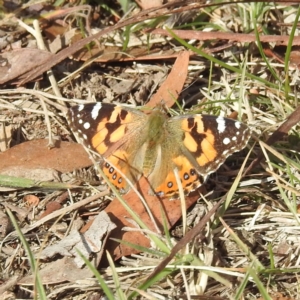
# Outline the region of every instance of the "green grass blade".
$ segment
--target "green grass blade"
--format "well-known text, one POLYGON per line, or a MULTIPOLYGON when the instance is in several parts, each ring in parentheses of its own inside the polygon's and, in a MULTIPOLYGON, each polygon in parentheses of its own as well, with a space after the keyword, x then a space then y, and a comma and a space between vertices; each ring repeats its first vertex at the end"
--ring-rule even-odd
MULTIPOLYGON (((238 74, 241 74, 242 71, 238 68, 231 66, 216 58, 195 47, 194 47, 179 37, 172 31, 170 29, 166 29, 174 39, 175 39, 188 49, 213 62, 216 64, 220 65, 220 66, 238 74)), ((260 77, 258 77, 250 73, 246 72, 245 76, 251 79, 259 82, 262 84, 273 88, 278 89, 278 85, 270 82, 260 77)))
POLYGON ((6 210, 13 225, 24 248, 27 254, 28 258, 31 268, 33 274, 35 278, 34 287, 38 290, 38 294, 34 293, 34 299, 37 299, 37 295, 39 297, 38 298, 43 300, 47 300, 46 294, 43 285, 40 275, 39 276, 38 266, 29 245, 22 232, 16 220, 13 215, 9 209, 6 209, 6 210))
POLYGON ((298 9, 292 28, 290 34, 290 36, 286 51, 285 60, 285 75, 286 73, 285 80, 285 97, 287 101, 289 99, 290 85, 289 77, 290 57, 293 44, 294 37, 297 29, 298 27, 298 23, 300 15, 300 7, 298 7, 298 9))
POLYGON ((104 279, 103 279, 98 271, 91 263, 81 252, 76 249, 77 252, 84 261, 88 268, 92 271, 99 283, 105 294, 109 300, 115 300, 115 296, 110 288, 109 288, 104 279))
POLYGON ((121 282, 120 282, 118 274, 111 256, 109 252, 107 251, 106 250, 107 256, 107 257, 112 273, 113 280, 116 288, 116 292, 119 300, 126 300, 127 298, 122 290, 121 286, 121 282))

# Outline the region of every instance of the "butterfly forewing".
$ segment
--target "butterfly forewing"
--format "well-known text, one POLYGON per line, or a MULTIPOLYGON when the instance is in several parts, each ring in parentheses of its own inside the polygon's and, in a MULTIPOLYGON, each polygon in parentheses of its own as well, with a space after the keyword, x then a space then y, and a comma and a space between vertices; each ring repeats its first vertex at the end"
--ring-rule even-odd
POLYGON ((121 174, 113 167, 115 166, 131 181, 133 182, 140 177, 141 173, 137 166, 129 164, 134 160, 135 154, 140 150, 140 145, 132 143, 133 135, 139 135, 138 131, 142 129, 139 125, 145 117, 145 115, 136 110, 128 109, 118 105, 103 103, 94 103, 76 106, 72 107, 67 113, 67 119, 71 126, 72 131, 79 137, 83 144, 94 152, 99 154, 101 158, 106 158, 102 163, 103 171, 113 184, 123 192, 128 191, 128 186, 121 174))
POLYGON ((197 114, 183 117, 180 117, 181 123, 181 128, 184 132, 183 139, 183 145, 191 154, 195 159, 197 163, 196 167, 199 173, 205 176, 217 170, 220 165, 233 153, 242 150, 246 145, 250 137, 250 131, 247 126, 238 121, 219 116, 219 117, 207 115, 201 115, 197 114))
POLYGON ((133 115, 126 110, 119 106, 99 102, 97 103, 92 103, 84 105, 75 106, 70 109, 67 114, 67 119, 71 125, 71 129, 79 136, 87 147, 97 152, 103 156, 109 156, 106 154, 113 151, 114 144, 115 144, 122 140, 126 134, 128 124, 131 124, 133 115))

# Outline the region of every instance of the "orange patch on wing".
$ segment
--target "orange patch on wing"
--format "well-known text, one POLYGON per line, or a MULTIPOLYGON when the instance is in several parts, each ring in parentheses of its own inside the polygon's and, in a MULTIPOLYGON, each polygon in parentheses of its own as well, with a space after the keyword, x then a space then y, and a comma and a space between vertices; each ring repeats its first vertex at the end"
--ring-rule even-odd
POLYGON ((202 117, 200 116, 196 116, 195 119, 195 121, 197 125, 197 132, 201 133, 204 132, 204 125, 202 119, 202 117))
POLYGON ((179 169, 180 170, 183 166, 185 162, 186 164, 186 161, 190 164, 186 157, 185 157, 181 155, 172 159, 176 165, 179 169))
POLYGON ((120 126, 114 131, 109 135, 110 141, 112 143, 116 142, 122 138, 124 137, 125 133, 126 125, 122 125, 120 126))
POLYGON ((211 131, 209 130, 208 130, 205 132, 206 136, 201 143, 201 149, 203 153, 197 159, 197 161, 201 167, 212 161, 217 157, 217 152, 215 148, 214 147, 215 142, 215 138, 211 131))
POLYGON ((102 121, 98 124, 97 128, 97 132, 93 137, 91 141, 93 148, 95 148, 98 153, 102 155, 108 150, 108 146, 104 144, 104 140, 108 137, 109 137, 109 142, 114 143, 121 139, 125 134, 126 126, 126 124, 132 120, 132 115, 129 113, 127 114, 125 119, 121 121, 121 125, 115 130, 113 132, 109 132, 106 126, 107 126, 108 122, 112 124, 118 122, 117 120, 120 114, 121 114, 122 108, 116 106, 109 119, 107 118, 102 119, 102 121))
POLYGON ((170 196, 178 191, 178 187, 174 172, 173 173, 173 170, 167 174, 166 178, 162 184, 158 187, 156 188, 155 193, 163 193, 164 196, 170 196), (168 186, 171 182, 172 186, 168 186))
POLYGON ((110 123, 114 123, 116 122, 118 117, 122 110, 122 108, 118 106, 115 106, 115 107, 110 117, 110 118, 106 121, 110 123))
POLYGON ((98 133, 102 133, 103 130, 107 128, 105 127, 108 122, 107 118, 104 119, 100 122, 98 123, 97 127, 97 131, 98 133))
MULTIPOLYGON (((116 122, 119 115, 122 114, 123 108, 116 106, 114 110, 111 115, 110 119, 107 121, 110 123, 114 123, 116 122)), ((127 111, 126 117, 121 122, 121 124, 125 124, 131 122, 133 118, 133 115, 129 112, 127 111)))
MULTIPOLYGON (((114 167, 114 166, 117 168, 124 174, 128 173, 128 170, 124 169, 123 170, 120 164, 121 160, 123 162, 122 163, 127 161, 127 157, 125 151, 119 150, 112 155, 107 158, 107 163, 111 165, 108 167, 106 167, 106 162, 104 162, 104 166, 103 171, 113 185, 117 187, 119 190, 124 189, 125 191, 127 184, 126 180, 123 177, 114 167)), ((126 166, 124 167, 123 165, 123 168, 126 168, 126 166)))
POLYGON ((125 151, 121 150, 118 150, 116 151, 111 155, 107 158, 107 161, 111 163, 117 167, 118 167, 120 161, 125 162, 127 162, 127 155, 125 151))
MULTIPOLYGON (((199 133, 204 132, 204 130, 202 118, 201 116, 195 116, 193 117, 194 121, 194 127, 197 126, 197 130, 199 133)), ((193 129, 189 127, 188 119, 183 119, 181 123, 181 127, 183 131, 190 131, 193 129)))
POLYGON ((104 168, 103 171, 104 173, 112 184, 117 188, 120 190, 123 189, 125 190, 126 188, 126 181, 115 169, 113 173, 110 173, 110 167, 108 168, 104 168), (122 179, 121 182, 119 182, 120 178, 122 179), (114 180, 114 176, 116 177, 114 180))
POLYGON ((102 155, 106 152, 108 148, 105 144, 104 141, 106 137, 108 134, 108 130, 103 126, 100 125, 104 123, 102 122, 100 122, 98 127, 97 130, 97 134, 94 135, 91 141, 91 145, 95 148, 98 153, 102 155), (99 127, 103 128, 100 130, 98 130, 99 127))
POLYGON ((181 179, 182 185, 184 190, 187 191, 191 191, 194 187, 193 183, 197 181, 199 181, 199 177, 194 167, 188 159, 184 156, 179 156, 173 159, 173 160, 176 165, 177 165, 178 169, 179 176, 181 179), (193 173, 190 171, 193 170, 193 173))
MULTIPOLYGON (((190 162, 186 157, 181 155, 177 157, 173 158, 173 163, 174 162, 178 170, 178 174, 182 185, 182 187, 185 192, 189 192, 193 190, 201 184, 199 177, 193 166, 190 162)), ((154 191, 157 193, 162 193, 166 196, 171 196, 177 193, 179 189, 175 175, 172 169, 167 175, 165 181, 154 191)))
POLYGON ((186 132, 185 135, 183 142, 187 149, 192 152, 196 152, 198 147, 198 145, 194 138, 192 137, 190 133, 186 132))
POLYGON ((188 120, 187 119, 183 119, 181 122, 181 129, 186 132, 186 131, 190 131, 190 128, 188 128, 188 120))

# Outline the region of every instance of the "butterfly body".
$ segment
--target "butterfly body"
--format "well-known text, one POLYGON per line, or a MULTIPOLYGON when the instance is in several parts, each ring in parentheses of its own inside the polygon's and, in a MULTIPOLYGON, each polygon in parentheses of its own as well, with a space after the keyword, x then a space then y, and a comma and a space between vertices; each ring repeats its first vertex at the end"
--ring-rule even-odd
POLYGON ((225 160, 229 155, 245 147, 250 137, 250 130, 243 124, 237 121, 220 117, 199 114, 178 116, 169 118, 160 109, 156 108, 149 113, 145 113, 139 110, 118 105, 102 103, 94 103, 72 107, 67 113, 67 117, 72 129, 82 140, 84 144, 103 158, 102 165, 103 171, 112 183, 122 192, 128 192, 129 186, 124 176, 134 184, 143 176, 147 178, 152 189, 148 192, 163 196, 173 197, 179 191, 174 171, 178 173, 183 188, 187 193, 195 189, 203 183, 208 175, 216 170, 225 160))

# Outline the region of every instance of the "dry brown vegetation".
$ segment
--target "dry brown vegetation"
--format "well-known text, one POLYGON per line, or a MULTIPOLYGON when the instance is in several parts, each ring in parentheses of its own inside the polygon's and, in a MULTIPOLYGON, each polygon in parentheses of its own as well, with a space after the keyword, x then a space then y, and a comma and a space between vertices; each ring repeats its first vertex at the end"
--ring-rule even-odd
MULTIPOLYGON (((194 1, 176 1, 149 7, 145 1, 130 4, 113 1, 87 4, 42 2, 13 6, 9 1, 3 1, 0 23, 0 287, 0 299, 105 299, 156 299, 300 299, 298 278, 300 241, 299 200, 300 193, 299 134, 300 107, 298 102, 299 84, 299 5, 266 2, 205 4, 194 1), (252 136, 246 148, 229 157, 201 188, 176 200, 162 199, 144 193, 141 200, 134 189, 125 195, 120 195, 99 176, 99 164, 94 168, 86 150, 77 143, 66 119, 66 110, 73 105, 95 101, 153 107, 163 101, 170 115, 199 113, 224 116, 240 120, 252 130, 252 136), (87 266, 78 251, 91 263, 87 266)), ((137 186, 143 192, 149 187, 142 178, 137 186)))

